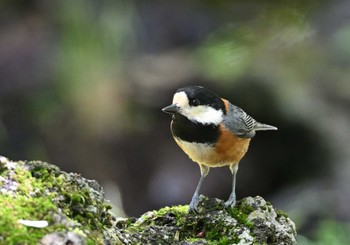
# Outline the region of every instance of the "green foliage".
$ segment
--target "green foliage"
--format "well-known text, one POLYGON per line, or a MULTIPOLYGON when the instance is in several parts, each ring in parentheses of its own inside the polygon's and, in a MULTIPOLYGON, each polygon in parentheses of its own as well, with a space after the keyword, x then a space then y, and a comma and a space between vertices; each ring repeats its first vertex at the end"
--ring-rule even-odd
POLYGON ((350 242, 349 234, 350 232, 350 224, 332 220, 326 220, 321 223, 317 229, 314 235, 315 238, 310 240, 300 238, 298 244, 301 245, 340 245, 349 244, 350 242))
POLYGON ((236 38, 230 37, 222 39, 220 37, 214 38, 207 41, 197 50, 198 61, 203 71, 208 76, 217 79, 221 79, 234 78, 243 75, 246 71, 250 63, 251 55, 250 53, 251 51, 247 45, 243 43, 239 43, 236 38))

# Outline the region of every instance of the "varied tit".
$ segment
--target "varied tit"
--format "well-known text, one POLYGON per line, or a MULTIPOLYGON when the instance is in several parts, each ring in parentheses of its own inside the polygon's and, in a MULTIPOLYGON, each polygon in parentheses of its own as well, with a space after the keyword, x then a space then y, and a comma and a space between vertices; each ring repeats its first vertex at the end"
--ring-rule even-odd
POLYGON ((240 108, 232 104, 227 100, 221 98, 213 92, 201 86, 189 86, 178 89, 174 95, 172 105, 166 107, 162 109, 164 112, 172 114, 171 129, 172 134, 176 142, 179 146, 191 159, 199 164, 201 176, 189 206, 189 211, 197 211, 199 199, 199 193, 203 180, 207 175, 211 167, 216 167, 229 166, 231 172, 233 176, 232 191, 228 200, 225 204, 226 207, 235 205, 236 201, 235 187, 238 164, 247 151, 250 141, 255 135, 256 131, 265 130, 277 130, 276 127, 265 124, 259 123, 240 108))

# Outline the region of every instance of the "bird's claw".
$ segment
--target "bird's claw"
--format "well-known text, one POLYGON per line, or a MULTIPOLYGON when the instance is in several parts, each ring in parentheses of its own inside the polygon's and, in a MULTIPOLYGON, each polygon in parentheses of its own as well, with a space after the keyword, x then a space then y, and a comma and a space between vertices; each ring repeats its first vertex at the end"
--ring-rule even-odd
POLYGON ((198 196, 194 196, 191 201, 189 206, 188 213, 194 212, 192 213, 198 213, 199 198, 198 196))
POLYGON ((229 200, 224 203, 225 208, 230 208, 228 207, 233 208, 235 206, 236 202, 235 201, 233 202, 229 200))
POLYGON ((231 194, 229 198, 225 203, 224 205, 227 209, 229 207, 233 208, 235 206, 236 202, 236 196, 235 194, 231 194))

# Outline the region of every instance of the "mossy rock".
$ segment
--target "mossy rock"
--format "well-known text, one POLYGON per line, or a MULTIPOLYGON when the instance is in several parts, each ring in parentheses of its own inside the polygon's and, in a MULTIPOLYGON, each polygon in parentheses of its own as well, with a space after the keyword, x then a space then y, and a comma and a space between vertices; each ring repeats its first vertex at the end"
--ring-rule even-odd
POLYGON ((115 219, 109 211, 111 206, 105 202, 102 187, 95 181, 86 179, 77 174, 64 172, 54 165, 38 161, 22 161, 14 162, 0 156, 0 233, 0 244, 42 244, 50 244, 55 241, 60 243, 54 244, 102 244, 107 241, 111 244, 121 244, 115 235, 113 223, 115 219), (40 228, 35 226, 39 223, 47 222, 48 225, 40 228))
POLYGON ((297 244, 295 226, 293 222, 283 213, 275 211, 271 204, 267 202, 261 197, 247 197, 238 202, 234 208, 225 208, 222 200, 200 196, 199 213, 187 213, 188 206, 176 206, 163 208, 159 210, 147 212, 138 219, 133 218, 121 220, 116 223, 120 229, 118 237, 125 244, 216 244, 229 244, 256 245, 264 244, 287 245, 297 244))
POLYGON ((85 244, 228 244, 275 244, 281 245, 296 244, 296 234, 294 224, 283 211, 275 211, 272 205, 260 197, 249 197, 237 202, 235 208, 225 208, 222 200, 201 196, 198 213, 187 213, 188 205, 180 206, 166 207, 156 211, 150 211, 138 218, 115 218, 110 211, 110 205, 105 200, 102 188, 96 181, 86 179, 77 174, 64 172, 54 165, 38 161, 22 161, 14 162, 0 156, 0 244, 72 244, 76 245, 85 244))

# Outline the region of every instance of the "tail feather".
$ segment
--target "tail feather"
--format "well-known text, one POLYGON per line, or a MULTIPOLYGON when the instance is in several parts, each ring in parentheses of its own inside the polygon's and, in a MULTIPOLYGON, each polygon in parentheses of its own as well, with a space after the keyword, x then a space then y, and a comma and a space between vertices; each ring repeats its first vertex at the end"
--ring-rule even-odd
POLYGON ((278 130, 278 128, 277 127, 266 124, 264 124, 257 122, 254 128, 255 131, 259 131, 270 130, 278 130))

